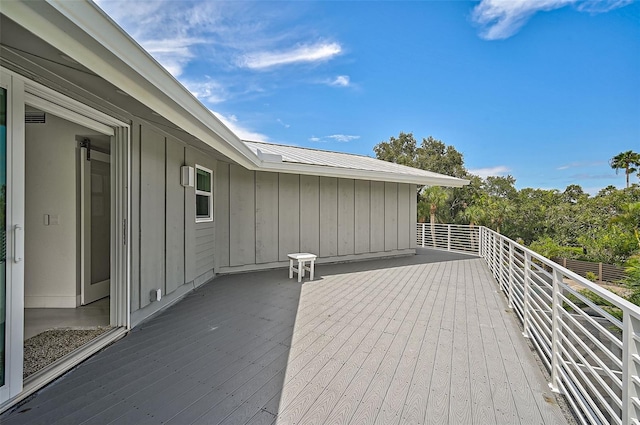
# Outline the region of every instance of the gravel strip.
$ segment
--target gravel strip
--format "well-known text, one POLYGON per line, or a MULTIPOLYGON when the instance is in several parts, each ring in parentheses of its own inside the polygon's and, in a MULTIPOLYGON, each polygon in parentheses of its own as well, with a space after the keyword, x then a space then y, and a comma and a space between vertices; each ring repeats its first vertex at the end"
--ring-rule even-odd
POLYGON ((24 346, 24 370, 23 375, 25 378, 40 370, 99 336, 110 329, 112 327, 100 327, 88 329, 54 329, 43 332, 25 341, 24 346))

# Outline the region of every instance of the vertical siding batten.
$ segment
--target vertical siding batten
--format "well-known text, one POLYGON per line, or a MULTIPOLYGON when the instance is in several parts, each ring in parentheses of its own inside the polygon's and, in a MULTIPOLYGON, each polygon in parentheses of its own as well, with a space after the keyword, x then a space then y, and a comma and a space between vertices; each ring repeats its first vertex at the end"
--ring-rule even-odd
POLYGON ((300 175, 294 174, 280 174, 279 178, 278 197, 279 211, 280 213, 278 218, 279 234, 278 241, 279 261, 287 261, 287 254, 300 251, 300 188, 300 175))
POLYGON ((385 250, 385 205, 384 182, 372 181, 370 184, 371 201, 370 199, 371 219, 370 228, 371 252, 380 252, 385 250))
POLYGON ((255 187, 255 173, 237 165, 230 165, 229 179, 230 187, 229 193, 230 227, 229 233, 230 237, 229 257, 231 266, 250 264, 256 263, 255 252, 255 197, 254 193, 255 187))
POLYGON ((391 251, 398 248, 398 225, 397 223, 398 219, 397 215, 398 191, 398 183, 385 182, 384 186, 385 208, 385 223, 384 228, 385 236, 384 251, 391 251))
POLYGON ((131 244, 130 292, 130 312, 136 311, 141 307, 140 302, 141 285, 140 274, 141 249, 140 238, 141 208, 141 199, 140 195, 141 191, 141 124, 135 123, 131 128, 131 186, 131 222, 130 226, 131 244))
POLYGON ((320 257, 330 257, 338 255, 337 224, 338 219, 337 214, 337 179, 330 177, 320 177, 320 257))
POLYGON ((265 263, 278 261, 278 223, 279 207, 278 197, 273 195, 278 192, 278 183, 279 177, 277 173, 261 172, 256 172, 255 180, 256 184, 255 195, 255 223, 256 239, 255 249, 256 263, 265 263))
POLYGON ((410 229, 416 227, 415 222, 412 223, 410 217, 410 190, 413 185, 405 184, 398 184, 397 220, 398 226, 398 242, 397 249, 405 249, 410 248, 410 237, 411 233, 410 229))
POLYGON ((409 185, 410 197, 409 201, 410 205, 409 209, 410 235, 409 234, 410 242, 410 248, 417 248, 417 227, 415 224, 417 221, 417 185, 409 185))
POLYGON ((164 282, 165 257, 164 248, 165 226, 164 208, 165 200, 165 184, 164 180, 165 168, 164 148, 165 142, 163 136, 153 131, 149 127, 143 126, 141 133, 141 212, 142 216, 141 223, 141 288, 140 303, 142 308, 150 303, 150 295, 151 291, 160 287, 164 282))
POLYGON ((355 205, 354 180, 350 179, 338 179, 338 255, 350 255, 355 253, 355 220, 354 211, 355 205))
POLYGON ((230 214, 229 205, 230 189, 229 174, 230 164, 222 162, 218 162, 217 166, 216 189, 214 196, 214 206, 216 231, 215 229, 216 238, 215 251, 216 267, 224 267, 229 266, 230 232, 230 214))
POLYGON ((356 254, 366 253, 370 252, 370 237, 371 233, 370 228, 370 217, 371 211, 370 196, 370 181, 356 180, 355 185, 354 207, 355 223, 354 242, 356 254))
POLYGON ((319 255, 320 249, 320 181, 318 176, 300 175, 300 251, 313 253, 319 255))
MULTIPOLYGON (((196 264, 196 239, 195 216, 195 193, 194 188, 189 188, 185 190, 184 203, 184 232, 185 250, 184 254, 185 260, 185 282, 191 282, 197 277, 196 264)), ((183 151, 184 159, 184 164, 195 168, 196 162, 195 154, 192 149, 188 147, 184 147, 183 151)))

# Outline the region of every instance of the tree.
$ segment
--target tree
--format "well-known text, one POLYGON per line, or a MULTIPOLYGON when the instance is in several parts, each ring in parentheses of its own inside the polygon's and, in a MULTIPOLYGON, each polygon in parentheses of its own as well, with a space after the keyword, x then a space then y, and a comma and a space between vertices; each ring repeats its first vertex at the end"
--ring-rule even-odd
POLYGON ((426 202, 429 206, 430 220, 431 223, 435 223, 437 211, 443 207, 449 198, 449 193, 444 188, 437 186, 433 186, 425 189, 422 194, 422 197, 426 202))
POLYGON ((563 201, 568 203, 575 204, 588 197, 589 195, 585 193, 581 186, 576 184, 568 185, 562 195, 563 201))
POLYGON ((397 138, 392 136, 388 141, 381 142, 373 147, 377 159, 395 163, 451 176, 458 177, 466 177, 468 173, 464 166, 463 155, 452 146, 445 145, 442 141, 436 139, 431 136, 422 140, 421 146, 417 146, 417 142, 412 133, 407 133, 401 132, 397 138))
POLYGON ((417 153, 417 143, 412 133, 406 133, 400 132, 398 138, 391 136, 388 142, 381 142, 373 147, 377 159, 412 167, 416 167, 417 153))
POLYGON ((423 138, 421 145, 417 150, 417 158, 416 167, 425 170, 460 178, 466 177, 468 173, 464 166, 464 162, 463 155, 451 145, 446 145, 442 141, 429 136, 427 139, 423 138))
POLYGON ((436 214, 438 210, 442 208, 445 204, 449 198, 449 194, 446 190, 441 187, 437 186, 433 186, 425 189, 422 194, 422 197, 425 203, 429 205, 430 220, 433 246, 436 247, 436 239, 435 228, 436 214))
POLYGON ((514 186, 516 181, 515 178, 510 175, 505 176, 488 176, 485 181, 483 186, 486 193, 491 196, 508 199, 514 199, 517 193, 517 190, 514 186))
POLYGON ((492 197, 488 197, 486 203, 486 211, 487 217, 492 225, 495 227, 497 233, 501 233, 501 228, 509 216, 514 210, 513 206, 506 198, 492 197))
POLYGON ((625 152, 620 153, 612 158, 609 162, 611 168, 615 169, 617 174, 620 169, 624 169, 626 178, 626 186, 628 189, 630 184, 629 179, 629 175, 634 173, 638 171, 636 167, 640 165, 640 154, 639 154, 630 150, 625 152))

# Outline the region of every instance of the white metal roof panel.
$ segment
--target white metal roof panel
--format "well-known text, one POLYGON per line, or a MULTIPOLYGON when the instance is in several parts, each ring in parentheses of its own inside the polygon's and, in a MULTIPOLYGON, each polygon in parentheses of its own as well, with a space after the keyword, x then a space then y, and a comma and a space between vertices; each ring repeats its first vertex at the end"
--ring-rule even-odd
POLYGON ((350 170, 377 174, 384 181, 394 181, 393 176, 397 176, 397 181, 404 182, 411 180, 417 184, 424 184, 450 186, 461 186, 467 184, 469 181, 424 170, 414 168, 376 159, 368 156, 292 146, 262 142, 244 141, 247 147, 257 155, 259 151, 265 154, 281 156, 283 163, 311 165, 310 166, 350 170))

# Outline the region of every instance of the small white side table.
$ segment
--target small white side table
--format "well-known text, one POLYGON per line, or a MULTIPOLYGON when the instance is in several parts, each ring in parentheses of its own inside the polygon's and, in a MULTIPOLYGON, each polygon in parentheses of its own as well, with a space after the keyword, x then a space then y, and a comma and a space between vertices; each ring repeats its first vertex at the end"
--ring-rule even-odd
POLYGON ((289 262, 289 278, 293 278, 294 270, 298 275, 298 282, 301 282, 302 278, 304 277, 305 269, 310 272, 310 280, 314 280, 314 269, 315 261, 317 257, 315 254, 307 253, 294 253, 288 254, 289 262), (297 262, 297 267, 294 267, 294 260, 298 261, 297 262), (309 266, 304 265, 309 261, 309 266))

